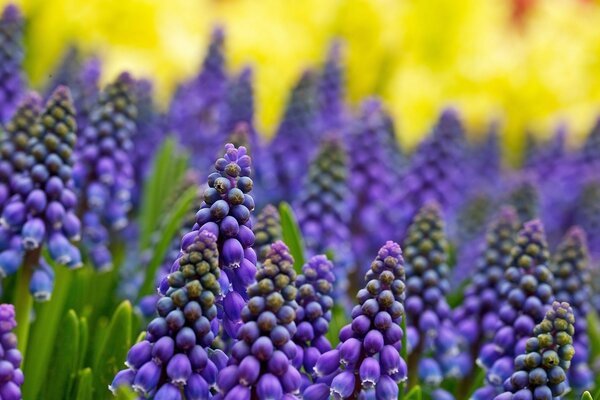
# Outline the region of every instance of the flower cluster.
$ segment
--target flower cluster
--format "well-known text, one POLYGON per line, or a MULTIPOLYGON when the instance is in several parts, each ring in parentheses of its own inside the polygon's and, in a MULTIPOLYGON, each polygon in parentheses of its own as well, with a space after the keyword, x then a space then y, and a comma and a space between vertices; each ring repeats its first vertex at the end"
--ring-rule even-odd
POLYGON ((89 124, 82 133, 81 144, 78 149, 74 175, 76 186, 81 193, 83 214, 83 238, 88 246, 89 255, 93 265, 99 270, 107 270, 112 268, 112 258, 108 248, 109 242, 109 231, 123 229, 128 223, 128 213, 132 205, 132 193, 134 189, 134 172, 131 158, 132 144, 131 140, 136 130, 135 120, 137 111, 133 97, 133 79, 128 73, 123 73, 111 84, 104 89, 89 117, 89 124))
POLYGON ((502 155, 500 143, 500 136, 498 130, 498 124, 495 123, 491 125, 484 139, 471 148, 470 157, 471 161, 470 169, 474 172, 472 177, 475 183, 471 185, 476 187, 481 191, 487 193, 494 193, 497 189, 497 185, 501 182, 502 162, 502 155))
POLYGON ((215 171, 208 176, 208 188, 203 192, 204 200, 196 216, 196 229, 213 233, 218 238, 219 258, 219 266, 224 272, 221 276, 221 286, 225 297, 222 300, 223 310, 222 318, 224 330, 233 338, 237 337, 237 330, 241 324, 240 314, 247 298, 247 288, 255 279, 257 256, 252 248, 255 238, 252 228, 251 214, 255 207, 253 198, 250 194, 254 184, 250 177, 251 171, 251 159, 246 153, 246 147, 237 148, 230 143, 225 146, 225 156, 216 160, 214 165, 215 171))
POLYGON ((542 321, 533 329, 533 336, 526 341, 524 354, 519 354, 514 360, 515 371, 504 383, 505 392, 495 397, 494 400, 519 400, 523 399, 542 400, 559 398, 568 391, 567 374, 573 357, 576 352, 573 346, 573 336, 576 330, 574 326, 576 319, 569 304, 565 303, 554 302, 542 321))
POLYGON ((296 284, 298 291, 296 300, 299 306, 296 312, 296 324, 297 330, 292 339, 297 345, 297 354, 293 361, 294 367, 300 371, 303 369, 300 390, 301 392, 318 377, 313 369, 320 355, 331 350, 331 344, 325 336, 329 329, 333 304, 332 291, 335 278, 333 274, 333 264, 323 255, 318 255, 311 258, 302 268, 302 274, 297 277, 296 284))
POLYGON ((325 253, 332 250, 335 255, 334 264, 336 268, 335 296, 341 296, 346 287, 348 270, 352 268, 352 255, 350 249, 350 232, 348 228, 351 191, 348 186, 348 164, 346 152, 342 142, 339 138, 329 137, 322 142, 318 153, 311 164, 303 191, 300 195, 296 209, 300 228, 305 237, 307 250, 312 255, 325 253))
POLYGON ((459 342, 451 317, 451 311, 446 299, 450 287, 448 279, 449 269, 447 262, 447 246, 440 206, 436 203, 428 203, 419 211, 409 229, 404 244, 404 249, 407 280, 406 287, 407 338, 412 365, 419 364, 418 376, 426 385, 437 387, 445 376, 461 377, 470 371, 461 363, 471 358, 466 350, 459 353, 459 342))
POLYGON ((592 290, 590 285, 591 281, 590 269, 587 251, 585 232, 578 227, 573 227, 568 232, 559 246, 550 266, 555 278, 553 284, 556 301, 570 303, 575 319, 575 332, 573 339, 576 352, 572 362, 572 367, 569 372, 569 384, 579 392, 592 388, 594 376, 588 365, 589 353, 589 342, 587 326, 587 316, 591 309, 590 303, 592 290))
POLYGON ((506 271, 502 302, 498 313, 499 319, 496 325, 496 333, 492 342, 484 345, 479 354, 478 363, 486 369, 486 386, 476 391, 473 399, 489 399, 501 389, 503 382, 513 373, 513 360, 515 356, 524 352, 526 342, 535 324, 540 323, 554 298, 552 285, 553 275, 548 266, 549 256, 544 230, 542 224, 538 219, 524 223, 524 227, 519 233, 512 254, 512 261, 510 266, 506 271))
POLYGON ((516 213, 512 207, 505 207, 490 225, 486 237, 485 247, 476 264, 476 268, 471 283, 465 288, 463 303, 453 312, 453 318, 455 325, 462 336, 477 350, 494 335, 504 288, 504 274, 512 262, 512 250, 515 244, 519 225, 516 213))
POLYGON ((315 74, 310 71, 306 71, 292 90, 281 122, 268 148, 274 165, 278 166, 275 176, 278 198, 273 200, 290 201, 295 198, 297 188, 301 186, 304 175, 303 171, 307 171, 314 149, 314 145, 318 140, 315 127, 315 112, 316 108, 315 91, 315 74))
POLYGON ((464 164, 465 144, 464 131, 457 112, 452 109, 447 109, 440 116, 432 132, 421 144, 416 150, 404 175, 402 187, 395 196, 394 203, 398 208, 396 225, 398 231, 396 236, 403 237, 409 224, 420 208, 428 202, 433 201, 438 202, 446 213, 450 216, 460 204, 461 194, 468 180, 464 178, 465 168, 464 164))
POLYGON ((24 91, 24 79, 22 71, 23 53, 22 41, 23 27, 23 20, 19 10, 14 4, 9 4, 4 9, 0 18, 0 123, 4 124, 10 120, 24 91))
POLYGON ((336 40, 331 45, 324 64, 320 73, 317 88, 316 130, 323 133, 336 132, 343 130, 347 121, 347 112, 344 100, 345 92, 344 72, 341 58, 342 46, 342 42, 336 40))
POLYGON ((256 282, 247 289, 250 299, 241 314, 244 323, 240 328, 237 335, 238 340, 231 349, 231 357, 226 368, 219 371, 217 382, 218 393, 214 399, 234 400, 238 399, 249 400, 255 398, 274 399, 293 398, 299 391, 301 379, 300 372, 291 364, 297 354, 297 348, 292 338, 296 332, 295 322, 297 305, 296 300, 297 290, 294 284, 296 276, 293 266, 293 259, 284 243, 280 241, 273 244, 265 262, 261 264, 256 274, 256 282))
POLYGON ((520 221, 524 222, 529 221, 538 217, 539 213, 540 202, 538 189, 535 177, 530 174, 523 174, 516 177, 510 182, 506 202, 515 208, 520 221))
POLYGON ((3 351, 0 360, 0 396, 6 400, 21 400, 21 391, 20 387, 24 381, 24 377, 20 367, 22 359, 21 354, 17 348, 17 337, 12 331, 16 326, 14 305, 9 304, 0 304, 0 344, 3 351))
POLYGON ((574 217, 576 224, 584 229, 587 235, 590 254, 595 261, 600 260, 600 180, 592 180, 584 185, 578 199, 574 217))
POLYGON ((76 139, 75 113, 69 91, 66 87, 60 86, 53 92, 38 120, 39 100, 35 95, 27 96, 13 118, 7 125, 8 138, 2 143, 2 181, 10 183, 4 186, 7 196, 1 218, 6 250, 0 254, 0 267, 5 274, 12 274, 26 258, 34 272, 30 284, 31 293, 39 300, 48 300, 52 291, 54 277, 51 269, 40 257, 41 248, 47 242, 50 257, 58 264, 76 268, 82 266, 80 251, 69 242, 80 238, 80 222, 75 213, 76 197, 73 191, 72 172, 72 154, 76 139))
POLYGON ((272 244, 281 239, 282 235, 281 229, 279 212, 273 205, 268 204, 257 216, 253 229, 255 236, 255 241, 254 248, 256 248, 259 261, 264 262, 272 244))
POLYGON ((148 324, 145 338, 130 349, 125 363, 128 368, 120 371, 115 377, 110 387, 114 394, 119 386, 124 385, 132 387, 141 398, 153 398, 157 400, 180 399, 182 390, 186 399, 206 399, 210 397, 210 389, 216 382, 217 372, 226 366, 227 358, 223 352, 209 348, 218 332, 217 311, 216 301, 221 292, 219 282, 220 274, 216 236, 206 231, 195 231, 184 236, 181 242, 182 252, 174 264, 174 268, 165 281, 166 291, 156 304, 157 317, 148 324))
POLYGON ((314 370, 318 377, 315 384, 308 387, 303 393, 304 399, 325 400, 331 397, 338 399, 348 399, 355 398, 391 400, 399 398, 398 384, 407 379, 407 365, 400 355, 403 334, 401 323, 404 317, 405 273, 400 246, 389 240, 379 251, 365 277, 366 286, 357 293, 358 304, 352 311, 352 322, 341 329, 339 334, 340 342, 337 348, 324 353, 318 358, 314 370))
POLYGON ((353 127, 348 136, 350 157, 349 158, 349 186, 354 195, 352 218, 350 222, 350 227, 352 231, 352 248, 358 265, 368 266, 369 260, 365 258, 374 253, 388 238, 393 236, 393 230, 389 229, 390 225, 383 223, 391 211, 387 201, 393 191, 402 166, 398 164, 401 155, 398 146, 389 146, 395 134, 392 125, 388 123, 390 119, 379 101, 374 99, 364 101, 360 118, 353 127))
POLYGON ((170 127, 176 132, 180 143, 194 155, 191 160, 194 167, 201 171, 206 171, 210 166, 210 162, 223 144, 225 137, 220 134, 219 127, 219 116, 225 96, 227 84, 227 76, 225 68, 224 45, 225 36, 222 28, 216 28, 213 32, 200 72, 194 79, 181 85, 177 90, 171 103, 168 118, 170 127))

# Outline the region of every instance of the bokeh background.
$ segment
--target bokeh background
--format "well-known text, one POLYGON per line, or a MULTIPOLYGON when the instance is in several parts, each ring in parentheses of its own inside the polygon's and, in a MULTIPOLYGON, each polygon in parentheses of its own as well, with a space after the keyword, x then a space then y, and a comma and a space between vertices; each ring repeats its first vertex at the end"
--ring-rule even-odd
POLYGON ((343 37, 347 71, 348 99, 352 104, 368 94, 382 95, 398 122, 400 141, 411 146, 426 132, 441 107, 452 104, 460 108, 472 136, 482 132, 493 118, 502 121, 504 142, 513 156, 519 152, 526 130, 548 138, 558 122, 566 122, 570 129, 569 141, 577 142, 589 131, 600 110, 600 2, 579 0, 326 0, 285 1, 281 0, 24 0, 19 2, 26 16, 26 68, 33 86, 41 86, 60 59, 67 44, 76 44, 86 53, 98 53, 105 62, 105 80, 112 78, 123 68, 154 79, 161 102, 165 106, 176 84, 197 72, 212 26, 220 23, 226 28, 229 69, 234 70, 248 62, 256 67, 258 125, 264 135, 270 136, 279 118, 286 94, 302 69, 321 62, 331 37, 343 37))

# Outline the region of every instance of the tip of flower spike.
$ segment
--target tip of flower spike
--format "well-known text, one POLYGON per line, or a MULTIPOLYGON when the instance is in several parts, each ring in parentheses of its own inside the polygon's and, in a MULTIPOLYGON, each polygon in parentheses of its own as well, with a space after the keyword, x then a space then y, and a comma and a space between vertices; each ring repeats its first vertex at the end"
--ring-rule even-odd
POLYGON ((6 5, 3 11, 2 15, 2 19, 4 20, 11 21, 15 21, 21 19, 21 12, 19 8, 19 7, 12 3, 11 3, 7 5, 6 5))
POLYGON ((447 107, 442 110, 442 111, 440 115, 440 121, 458 120, 460 117, 459 110, 454 107, 447 107))
POLYGON ((276 259, 287 260, 293 264, 294 260, 290 253, 288 248, 286 244, 280 240, 279 240, 272 244, 267 254, 266 259, 276 259))
POLYGON ((542 221, 538 219, 534 219, 524 223, 523 230, 524 233, 527 234, 539 233, 543 234, 544 232, 544 227, 542 221))
POLYGON ((215 25, 213 29, 211 35, 211 42, 220 44, 224 41, 225 35, 225 30, 223 26, 221 25, 215 25))
POLYGON ((585 232, 581 227, 577 226, 573 226, 566 232, 565 240, 569 241, 578 246, 587 246, 587 236, 585 232))
POLYGON ((379 256, 382 260, 388 257, 401 258, 402 255, 402 251, 400 245, 395 242, 391 241, 387 241, 380 249, 378 253, 378 258, 379 256))
POLYGON ((121 73, 120 73, 117 79, 117 82, 128 85, 130 85, 134 84, 135 80, 130 72, 125 71, 121 73))
POLYGON ((426 203, 421 209, 419 214, 433 214, 437 217, 441 217, 442 209, 440 204, 436 201, 431 200, 426 203))
POLYGON ((47 103, 47 104, 51 104, 51 102, 60 101, 66 100, 65 101, 71 102, 72 98, 71 97, 71 93, 70 89, 66 86, 62 85, 60 85, 56 87, 56 88, 52 93, 47 103))
POLYGON ((34 91, 28 91, 24 96, 20 103, 19 108, 31 108, 35 110, 39 110, 41 107, 42 103, 42 99, 40 95, 36 92, 34 91))
POLYGON ((252 80, 253 78, 253 68, 249 65, 244 65, 238 76, 238 82, 248 82, 252 80))
POLYGON ((365 117, 367 117, 374 113, 381 111, 382 105, 381 101, 379 98, 375 97, 370 97, 366 99, 362 103, 361 107, 362 113, 365 117))
POLYGON ((327 57, 328 62, 331 62, 336 63, 340 62, 342 50, 343 42, 344 41, 340 38, 336 38, 331 41, 327 57))
POLYGON ((506 205, 501 208, 499 213, 498 216, 498 220, 503 221, 501 222, 516 223, 518 220, 518 216, 516 211, 514 207, 512 206, 506 205))

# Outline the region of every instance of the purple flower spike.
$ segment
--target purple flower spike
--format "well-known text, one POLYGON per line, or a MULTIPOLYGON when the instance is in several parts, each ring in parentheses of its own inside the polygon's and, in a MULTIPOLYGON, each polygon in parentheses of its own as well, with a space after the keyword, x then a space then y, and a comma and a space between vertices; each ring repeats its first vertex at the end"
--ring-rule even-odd
POLYGON ((573 344, 573 337, 576 331, 575 324, 575 317, 572 309, 568 303, 554 302, 543 319, 533 330, 533 335, 527 341, 525 353, 516 356, 514 360, 514 371, 504 383, 504 393, 497 395, 493 400, 511 399, 515 400, 524 399, 550 399, 559 398, 569 390, 567 376, 573 358, 576 353, 573 344))
POLYGON ((255 247, 257 250, 259 261, 263 262, 272 244, 278 240, 280 240, 282 235, 281 230, 280 219, 278 210, 272 205, 268 203, 258 215, 253 228, 255 239, 255 247))
MULTIPOLYGON (((111 84, 103 90, 89 116, 89 123, 81 135, 81 141, 77 149, 74 176, 76 186, 83 198, 82 202, 85 213, 83 218, 84 224, 84 241, 91 248, 108 247, 108 235, 93 235, 94 230, 121 230, 128 224, 128 213, 131 208, 135 180, 131 157, 132 145, 132 137, 137 130, 135 120, 137 113, 133 92, 133 79, 128 73, 123 73, 111 84)), ((96 268, 109 269, 111 263, 100 265, 94 264, 96 268)))
POLYGON ((345 95, 344 91, 345 83, 342 61, 342 42, 339 40, 335 40, 331 44, 324 64, 320 73, 317 90, 317 105, 316 126, 317 132, 322 134, 333 131, 340 131, 344 129, 347 118, 347 112, 344 99, 345 95))
POLYGON ((503 378, 511 374, 514 370, 511 365, 506 363, 506 358, 512 359, 525 349, 524 344, 530 334, 524 331, 525 327, 530 326, 529 319, 535 324, 540 323, 543 319, 554 298, 552 283, 554 279, 552 272, 549 268, 549 253, 542 223, 538 219, 526 223, 518 235, 512 250, 512 258, 509 266, 504 273, 504 279, 500 284, 502 288, 494 343, 483 346, 480 352, 478 363, 487 370, 486 384, 482 392, 489 392, 493 387, 498 395, 503 391, 503 378))
MULTIPOLYGON (((453 320, 458 330, 465 340, 478 351, 484 343, 489 342, 496 332, 496 325, 499 320, 500 299, 503 295, 504 275, 505 271, 510 265, 512 258, 512 248, 514 247, 519 224, 516 212, 512 207, 504 207, 489 227, 485 237, 486 244, 476 263, 475 274, 472 278, 471 283, 465 290, 465 297, 462 305, 453 311, 453 320)), ((525 332, 531 332, 528 326, 525 332)))
POLYGON ((393 230, 387 229, 390 225, 385 222, 391 211, 388 203, 389 197, 393 195, 403 167, 403 157, 396 138, 393 123, 391 118, 378 99, 368 99, 363 103, 361 116, 353 125, 348 136, 349 142, 349 166, 351 178, 349 182, 350 187, 355 196, 351 220, 352 242, 352 248, 358 265, 368 267, 369 261, 369 254, 376 252, 381 244, 394 235, 393 230))
MULTIPOLYGON (((215 236, 208 232, 196 232, 194 240, 188 240, 176 262, 178 269, 171 271, 167 278, 168 288, 156 304, 157 317, 148 324, 146 339, 132 347, 128 354, 126 364, 131 372, 120 372, 111 386, 113 389, 122 384, 130 386, 143 397, 156 392, 155 399, 161 394, 165 399, 178 398, 169 396, 179 395, 181 387, 189 398, 200 398, 209 393, 209 387, 216 384, 217 367, 208 355, 214 337, 211 331, 211 321, 217 317, 216 300, 220 295, 218 256, 217 242, 215 236)), ((223 355, 219 353, 214 360, 220 359, 223 355)), ((226 364, 223 360, 218 364, 226 364)))
MULTIPOLYGON (((297 329, 294 340, 298 346, 299 353, 294 361, 294 365, 299 371, 303 365, 307 383, 316 378, 316 371, 306 366, 313 367, 322 353, 331 349, 331 345, 325 336, 327 332, 331 316, 331 309, 334 302, 331 296, 335 278, 333 274, 333 265, 323 254, 311 258, 302 268, 302 274, 297 277, 296 284, 298 291, 296 300, 299 308, 296 313, 296 323, 297 329)), ((336 369, 339 362, 339 358, 336 364, 336 369)))
POLYGON ((25 86, 25 80, 22 70, 23 56, 24 56, 22 39, 23 31, 23 19, 20 11, 14 4, 9 4, 4 9, 0 21, 0 50, 1 57, 0 62, 3 67, 0 76, 0 117, 0 123, 4 124, 10 120, 21 97, 25 86))
POLYGON ((588 362, 589 356, 587 316, 591 309, 591 278, 589 261, 587 253, 586 233, 579 227, 573 227, 568 232, 559 246, 551 263, 550 268, 554 275, 553 287, 556 301, 570 303, 575 319, 575 333, 573 337, 573 344, 577 350, 568 374, 569 382, 578 393, 587 390, 591 390, 593 386, 593 375, 588 362))
POLYGON ((210 42, 199 74, 191 80, 178 87, 171 103, 168 118, 169 128, 176 132, 179 140, 184 148, 189 149, 191 153, 195 155, 191 160, 194 167, 200 171, 206 171, 210 166, 210 162, 223 144, 229 132, 222 136, 219 127, 219 123, 223 109, 227 85, 227 78, 224 51, 225 34, 220 26, 213 30, 210 42))
MULTIPOLYGON (((408 231, 404 246, 406 263, 406 273, 409 278, 407 282, 407 305, 408 325, 417 329, 409 329, 408 341, 418 343, 418 347, 409 349, 412 358, 411 362, 417 363, 419 359, 431 353, 431 361, 437 365, 442 364, 442 359, 448 356, 468 351, 467 347, 459 348, 461 344, 451 319, 450 309, 446 301, 446 296, 449 291, 447 256, 447 246, 440 206, 435 203, 429 203, 422 208, 413 221, 408 231), (418 338, 410 338, 413 334, 418 334, 418 338)), ((454 357, 449 357, 450 362, 446 370, 446 375, 457 374, 459 378, 470 371, 457 367, 458 359, 454 357)), ((435 386, 439 383, 437 379, 428 379, 429 384, 435 386)))
MULTIPOLYGON (((246 290, 253 281, 256 270, 256 255, 250 246, 255 243, 250 216, 254 208, 254 201, 250 193, 254 184, 250 178, 251 170, 251 160, 246 151, 245 147, 236 148, 233 144, 226 144, 224 157, 218 159, 215 163, 215 170, 208 178, 208 187, 203 194, 204 200, 196 216, 196 222, 200 231, 216 232, 220 258, 219 265, 231 284, 233 291, 228 290, 225 296, 231 296, 234 290, 244 299, 248 298, 246 290), (236 235, 232 236, 232 227, 236 223, 238 227, 236 235)), ((239 316, 243 304, 236 301, 230 303, 238 305, 236 310, 229 309, 223 317, 223 325, 229 337, 236 337, 240 321, 239 317, 231 320, 230 316, 239 316)))
POLYGON ((322 142, 318 153, 311 163, 304 189, 300 195, 296 209, 300 228, 303 234, 308 252, 312 255, 334 252, 335 277, 334 298, 348 301, 344 297, 348 283, 347 278, 348 273, 354 268, 353 258, 350 246, 350 233, 348 228, 349 218, 349 201, 350 193, 348 185, 348 169, 347 155, 341 139, 334 137, 328 137, 322 142))
POLYGON ((12 331, 16 326, 14 305, 8 304, 0 304, 0 334, 3 350, 0 359, 0 394, 3 399, 21 400, 21 392, 20 387, 23 382, 23 374, 20 368, 21 356, 17 348, 17 341, 12 331))
POLYGON ((228 399, 234 391, 256 393, 259 397, 267 399, 278 399, 298 393, 301 381, 300 375, 292 362, 296 355, 296 345, 290 340, 296 331, 295 319, 298 306, 296 300, 297 290, 295 286, 296 274, 293 267, 293 259, 284 243, 278 240, 272 245, 264 263, 259 266, 256 275, 256 282, 248 288, 249 301, 244 307, 241 313, 243 324, 236 333, 238 341, 233 347, 229 366, 220 371, 217 378, 217 385, 221 398, 228 399), (238 386, 230 388, 236 381, 229 376, 236 372, 238 386))
POLYGON ((365 276, 365 288, 360 290, 358 296, 359 304, 352 312, 353 322, 340 331, 340 342, 337 349, 322 353, 314 368, 314 383, 303 390, 304 397, 308 398, 310 394, 319 395, 323 382, 331 382, 331 396, 342 399, 349 398, 372 398, 376 395, 386 399, 398 395, 397 385, 406 379, 406 365, 397 348, 402 335, 395 332, 392 326, 400 327, 404 315, 405 281, 404 263, 401 250, 398 244, 388 241, 379 251, 369 270, 365 276))
POLYGON ((308 170, 309 163, 316 149, 314 144, 318 141, 318 137, 315 124, 316 103, 315 99, 316 77, 312 71, 305 71, 290 93, 283 117, 272 141, 269 146, 269 152, 271 156, 273 165, 277 166, 274 178, 276 182, 275 189, 278 198, 272 198, 273 202, 285 201, 290 202, 296 198, 297 187, 301 187, 304 176, 304 171, 308 170))

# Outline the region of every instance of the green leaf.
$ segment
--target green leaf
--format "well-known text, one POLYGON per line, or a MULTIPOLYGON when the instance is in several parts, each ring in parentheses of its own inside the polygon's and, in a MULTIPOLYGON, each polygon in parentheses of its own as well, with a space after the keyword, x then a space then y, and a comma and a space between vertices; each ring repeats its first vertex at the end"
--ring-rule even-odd
POLYGON ((600 356, 600 320, 596 312, 592 311, 587 316, 588 333, 589 337, 591 358, 595 359, 600 356))
POLYGON ((23 398, 28 399, 37 399, 41 388, 46 379, 48 373, 51 356, 61 319, 65 315, 64 306, 66 299, 68 295, 73 272, 62 266, 53 265, 51 261, 49 261, 53 266, 56 273, 56 283, 51 300, 45 303, 39 303, 34 305, 35 312, 37 316, 31 327, 30 336, 26 358, 24 360, 24 373, 27 378, 22 388, 23 392, 23 398))
POLYGON ((150 262, 145 272, 145 276, 144 281, 140 289, 138 296, 140 298, 150 293, 154 292, 153 287, 156 275, 156 271, 163 261, 166 253, 171 245, 173 239, 180 228, 184 218, 189 211, 197 194, 197 187, 189 187, 176 202, 166 217, 164 225, 161 230, 161 235, 160 239, 153 248, 153 254, 150 262))
MULTIPOLYGON (((87 320, 84 316, 79 319, 79 338, 78 353, 79 353, 76 365, 73 371, 78 371, 83 367, 88 349, 89 337, 89 329, 87 320)), ((71 380, 68 389, 67 393, 70 393, 74 386, 73 380, 71 380)))
POLYGON ((174 139, 168 138, 162 145, 156 154, 152 165, 152 169, 145 183, 142 196, 143 200, 140 212, 140 249, 144 249, 150 246, 151 238, 152 233, 158 228, 162 213, 167 208, 166 203, 169 197, 164 195, 173 191, 182 179, 187 165, 187 156, 182 155, 174 139))
MULTIPOLYGON (((93 390, 92 381, 93 380, 92 371, 89 367, 79 371, 77 392, 76 399, 79 400, 92 400, 93 396, 92 395, 93 390)), ((100 398, 105 398, 101 396, 100 398)))
MULTIPOLYGON (((402 318, 401 322, 401 326, 403 333, 402 340, 401 338, 402 348, 400 354, 402 358, 405 362, 408 360, 407 345, 406 319, 406 315, 405 314, 402 318)), ((404 399, 404 388, 405 382, 403 382, 399 384, 399 398, 400 400, 404 399)))
POLYGON ((587 391, 582 394, 581 400, 594 400, 591 395, 590 392, 587 391))
POLYGON ((94 371, 94 388, 98 390, 103 391, 112 381, 116 373, 121 369, 131 344, 132 326, 132 307, 129 301, 124 301, 118 306, 111 319, 103 341, 98 352, 95 354, 94 371))
MULTIPOLYGON (((482 387, 485 380, 486 371, 480 367, 478 366, 477 366, 475 377, 467 393, 468 397, 469 399, 478 388, 482 387)), ((475 373, 473 370, 472 374, 474 374, 475 373)))
POLYGON ((294 267, 297 273, 301 273, 301 269, 305 262, 304 242, 293 211, 291 207, 288 203, 282 202, 279 206, 279 212, 281 221, 282 235, 283 241, 288 247, 294 259, 294 267))
POLYGON ((342 307, 338 305, 334 305, 332 312, 332 317, 329 329, 327 333, 327 337, 332 345, 333 349, 339 343, 339 339, 338 335, 340 330, 347 324, 347 311, 342 307))
POLYGON ((414 387, 408 392, 408 393, 405 399, 408 400, 422 400, 422 389, 418 385, 414 387))
POLYGON ((75 379, 74 373, 79 357, 79 346, 80 342, 79 327, 79 321, 76 314, 73 310, 69 310, 61 323, 61 329, 60 340, 56 340, 52 357, 53 362, 51 367, 48 371, 47 386, 43 394, 49 398, 60 398, 69 393, 68 388, 72 379, 75 379))

